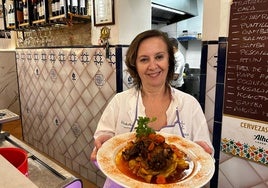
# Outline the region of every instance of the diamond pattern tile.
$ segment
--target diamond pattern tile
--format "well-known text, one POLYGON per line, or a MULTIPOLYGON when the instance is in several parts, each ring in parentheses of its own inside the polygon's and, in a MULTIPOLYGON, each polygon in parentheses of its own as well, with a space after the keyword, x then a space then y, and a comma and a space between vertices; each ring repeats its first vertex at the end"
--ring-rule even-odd
POLYGON ((54 158, 96 184, 97 179, 104 179, 102 173, 90 164, 89 157, 93 147, 93 135, 102 112, 109 101, 116 92, 116 63, 115 48, 110 48, 110 53, 108 58, 105 57, 105 50, 101 48, 63 48, 61 49, 19 49, 16 53, 18 72, 21 104, 23 131, 25 141, 54 158), (91 176, 93 172, 96 176, 91 176), (100 178, 95 177, 102 175, 100 178))

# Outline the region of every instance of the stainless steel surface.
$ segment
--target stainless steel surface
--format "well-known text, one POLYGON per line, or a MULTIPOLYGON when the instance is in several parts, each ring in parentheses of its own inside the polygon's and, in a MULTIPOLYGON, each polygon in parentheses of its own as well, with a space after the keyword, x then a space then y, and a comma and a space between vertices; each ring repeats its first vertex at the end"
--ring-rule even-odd
POLYGON ((174 23, 193 17, 197 15, 197 1, 195 0, 190 1, 188 0, 184 0, 184 2, 178 1, 171 1, 153 0, 152 3, 152 24, 166 24, 168 25, 174 23))
MULTIPOLYGON (((50 188, 65 187, 72 182, 78 181, 82 182, 81 181, 64 169, 43 155, 35 150, 31 147, 20 140, 19 140, 11 135, 5 138, 7 139, 1 142, 0 143, 0 148, 7 147, 19 147, 27 151, 28 155, 28 169, 29 173, 28 178, 36 185, 40 188, 50 188)), ((82 187, 82 184, 78 187, 82 187)))

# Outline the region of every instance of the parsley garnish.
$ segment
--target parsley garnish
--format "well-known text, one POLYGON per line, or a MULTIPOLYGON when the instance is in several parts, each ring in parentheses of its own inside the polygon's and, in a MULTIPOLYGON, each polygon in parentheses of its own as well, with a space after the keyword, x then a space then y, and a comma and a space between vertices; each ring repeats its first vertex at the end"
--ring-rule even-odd
POLYGON ((137 121, 138 122, 138 126, 134 129, 136 129, 136 137, 148 136, 149 134, 154 133, 155 135, 155 130, 149 127, 148 128, 148 123, 155 121, 156 121, 156 117, 154 117, 151 119, 148 117, 139 117, 137 121))

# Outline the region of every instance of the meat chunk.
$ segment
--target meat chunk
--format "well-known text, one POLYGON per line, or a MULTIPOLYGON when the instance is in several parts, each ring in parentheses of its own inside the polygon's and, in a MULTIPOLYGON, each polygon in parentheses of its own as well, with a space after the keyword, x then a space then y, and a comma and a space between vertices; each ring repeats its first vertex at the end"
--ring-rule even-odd
POLYGON ((135 158, 140 157, 143 159, 148 166, 149 169, 156 171, 162 170, 163 169, 168 165, 173 153, 173 151, 168 144, 166 144, 164 138, 163 140, 161 135, 159 135, 155 137, 151 136, 147 137, 142 137, 137 140, 136 141, 131 143, 132 145, 126 148, 122 153, 123 158, 128 161, 135 158))

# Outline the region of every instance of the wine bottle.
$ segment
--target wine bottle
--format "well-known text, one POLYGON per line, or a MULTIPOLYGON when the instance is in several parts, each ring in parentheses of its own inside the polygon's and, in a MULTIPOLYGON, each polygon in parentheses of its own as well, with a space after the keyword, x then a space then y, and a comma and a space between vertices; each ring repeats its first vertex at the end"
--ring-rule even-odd
POLYGON ((32 0, 33 14, 33 21, 35 21, 39 19, 38 11, 37 4, 38 6, 37 1, 38 0, 32 0))
POLYGON ((56 15, 60 15, 60 11, 61 9, 60 4, 60 0, 55 0, 55 9, 56 15))
POLYGON ((45 15, 44 12, 45 14, 44 5, 44 0, 40 0, 38 3, 39 6, 38 7, 39 18, 37 19, 44 19, 45 15))
POLYGON ((16 1, 16 10, 17 22, 20 24, 24 22, 23 11, 23 4, 22 0, 18 0, 20 1, 16 1))
POLYGON ((82 15, 87 15, 87 0, 80 0, 79 14, 82 15))
POLYGON ((12 5, 10 5, 10 9, 9 14, 10 18, 9 23, 10 26, 14 26, 15 24, 15 13, 14 6, 12 5))
POLYGON ((11 26, 11 19, 12 21, 11 14, 12 10, 12 6, 10 3, 9 8, 7 14, 7 26, 11 26))
POLYGON ((59 2, 60 6, 60 14, 65 14, 64 1, 65 0, 60 0, 60 4, 59 2))
POLYGON ((67 0, 67 5, 68 3, 67 8, 68 6, 68 12, 71 12, 72 11, 72 7, 71 0, 67 0))
POLYGON ((55 16, 59 15, 59 0, 52 0, 52 15, 55 16))
POLYGON ((4 4, 4 8, 3 6, 5 13, 5 25, 8 26, 9 26, 9 7, 7 7, 6 1, 4 4))
POLYGON ((24 23, 27 23, 29 20, 28 5, 28 4, 27 0, 24 0, 23 3, 23 11, 24 23))
POLYGON ((74 14, 78 14, 78 0, 71 0, 71 3, 72 7, 71 12, 74 14))
POLYGON ((51 7, 52 12, 52 16, 55 16, 56 12, 55 14, 55 0, 53 0, 51 1, 51 5, 52 9, 51 7))
POLYGON ((40 9, 40 0, 37 0, 36 4, 37 10, 37 16, 36 20, 37 20, 41 19, 39 18, 41 14, 40 9))

